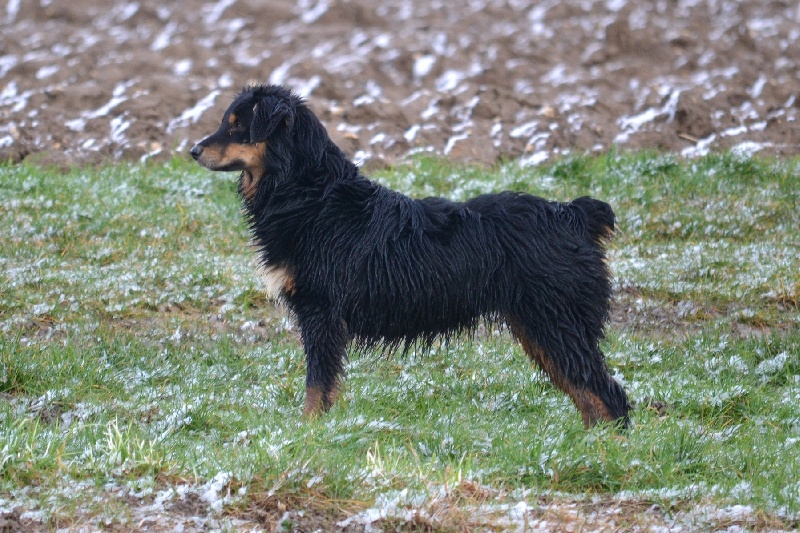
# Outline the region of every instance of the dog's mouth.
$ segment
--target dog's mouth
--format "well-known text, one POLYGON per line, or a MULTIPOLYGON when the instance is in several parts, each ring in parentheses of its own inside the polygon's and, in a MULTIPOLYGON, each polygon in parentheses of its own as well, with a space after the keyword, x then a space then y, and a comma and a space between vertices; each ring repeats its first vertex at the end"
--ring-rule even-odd
POLYGON ((204 167, 210 170, 215 171, 240 171, 244 170, 244 163, 240 161, 231 161, 221 162, 210 160, 207 161, 200 158, 196 161, 204 167))
POLYGON ((219 145, 215 144, 205 145, 201 143, 194 146, 190 151, 193 158, 202 166, 213 171, 242 171, 239 189, 242 195, 247 199, 252 199, 256 194, 259 183, 265 172, 264 161, 266 154, 266 143, 231 144, 219 145))
POLYGON ((223 148, 221 150, 211 146, 204 147, 199 144, 193 147, 190 152, 193 158, 202 166, 213 171, 240 171, 245 169, 246 163, 242 160, 238 158, 232 158, 226 157, 227 150, 223 148))

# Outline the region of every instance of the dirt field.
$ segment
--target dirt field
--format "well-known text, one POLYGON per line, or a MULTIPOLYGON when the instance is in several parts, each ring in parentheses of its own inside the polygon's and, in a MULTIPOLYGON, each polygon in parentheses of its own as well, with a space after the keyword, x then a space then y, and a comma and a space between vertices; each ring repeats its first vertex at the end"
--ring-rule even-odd
POLYGON ((223 110, 240 87, 252 80, 284 84, 305 95, 343 148, 358 161, 392 162, 414 153, 433 152, 458 159, 490 163, 502 158, 519 158, 534 165, 560 153, 605 150, 616 145, 625 149, 656 148, 692 155, 729 147, 747 153, 800 154, 800 6, 790 0, 652 0, 637 3, 624 0, 439 0, 435 1, 301 0, 294 2, 238 0, 164 2, 149 0, 114 3, 92 0, 67 2, 7 0, 0 14, 0 160, 32 158, 59 165, 96 163, 116 159, 165 159, 214 130, 223 110))

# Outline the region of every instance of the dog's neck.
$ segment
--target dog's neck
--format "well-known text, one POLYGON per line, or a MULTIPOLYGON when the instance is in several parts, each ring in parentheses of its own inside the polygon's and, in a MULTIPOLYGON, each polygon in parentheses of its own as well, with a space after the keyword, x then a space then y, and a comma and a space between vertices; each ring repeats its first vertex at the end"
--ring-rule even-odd
POLYGON ((357 181, 369 181, 353 162, 349 160, 339 148, 330 142, 322 156, 322 161, 312 166, 290 166, 285 174, 279 171, 274 173, 263 167, 255 169, 244 169, 240 174, 238 182, 238 192, 245 208, 251 215, 257 215, 266 209, 271 210, 276 209, 281 210, 293 207, 284 203, 290 199, 289 204, 296 202, 298 199, 316 195, 325 196, 330 186, 339 183, 357 181), (334 151, 329 156, 328 151, 334 151))
POLYGON ((238 187, 239 193, 246 201, 251 201, 255 196, 257 192, 259 179, 249 170, 243 170, 240 175, 238 187))

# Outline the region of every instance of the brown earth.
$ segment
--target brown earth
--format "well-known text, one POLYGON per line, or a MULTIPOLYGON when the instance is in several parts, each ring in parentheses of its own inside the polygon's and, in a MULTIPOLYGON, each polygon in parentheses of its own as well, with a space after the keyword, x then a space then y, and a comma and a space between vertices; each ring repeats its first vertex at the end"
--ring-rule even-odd
POLYGON ((800 154, 800 6, 791 0, 651 0, 637 3, 624 0, 439 0, 434 2, 345 0, 298 0, 294 2, 239 0, 161 2, 152 0, 112 3, 95 0, 68 2, 8 0, 0 16, 0 160, 32 159, 60 165, 97 163, 115 159, 167 159, 213 130, 234 93, 251 80, 282 83, 305 95, 343 148, 357 160, 396 161, 416 152, 433 152, 457 159, 491 163, 503 157, 534 164, 565 152, 653 148, 691 155, 724 149, 782 155, 800 154))

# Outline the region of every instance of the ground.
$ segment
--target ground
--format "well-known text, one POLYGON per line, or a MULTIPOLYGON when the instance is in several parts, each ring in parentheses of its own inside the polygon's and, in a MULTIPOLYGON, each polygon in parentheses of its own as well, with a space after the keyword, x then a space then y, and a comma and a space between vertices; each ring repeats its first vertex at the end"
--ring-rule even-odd
MULTIPOLYGON (((433 1, 301 0, 286 2, 267 0, 81 2, 5 0, 0 16, 0 161, 32 161, 59 167, 95 165, 116 161, 169 160, 215 129, 224 109, 242 86, 253 81, 283 84, 306 96, 337 142, 353 159, 378 168, 421 153, 441 154, 451 160, 491 164, 512 158, 530 166, 556 159, 560 154, 650 149, 691 156, 722 150, 782 156, 800 156, 800 6, 789 0, 654 0, 638 3, 621 0, 439 0, 433 1)), ((74 521, 62 524, 0 501, 0 531, 137 527, 153 531, 229 529, 310 530, 333 525, 344 531, 369 531, 397 526, 462 530, 690 530, 796 529, 797 518, 776 518, 756 507, 690 500, 683 507, 660 507, 648 499, 508 496, 517 506, 486 503, 503 495, 494 488, 463 481, 408 512, 410 505, 356 506, 336 514, 309 499, 288 502, 275 496, 252 497, 245 508, 226 502, 222 513, 212 509, 224 492, 213 479, 195 482, 158 478, 160 485, 143 497, 117 486, 65 486, 64 493, 95 490, 84 500, 115 504, 107 518, 99 511, 63 510, 74 521), (125 507, 126 523, 115 517, 116 509, 125 507)), ((613 317, 614 328, 631 327, 672 335, 676 324, 688 332, 687 317, 740 314, 748 320, 733 320, 736 336, 761 338, 761 318, 731 305, 700 308, 655 304, 624 284, 613 317)), ((796 281, 774 297, 777 318, 768 324, 779 332, 791 330, 797 318, 784 319, 784 304, 796 313, 796 281)), ((660 264, 659 247, 641 255, 617 253, 616 268, 632 277, 644 260, 660 264)), ((764 204, 741 227, 776 234, 750 222, 771 221, 773 189, 764 188, 764 204)), ((723 252, 712 250, 694 265, 688 252, 675 284, 710 264, 723 252)), ((668 238, 681 232, 681 214, 673 208, 663 215, 668 238)), ((6 227, 25 242, 30 224, 20 217, 6 227)), ((777 259, 764 267, 772 277, 792 280, 777 259)), ((652 400, 641 408, 661 415, 674 405, 652 400)), ((2 207, 11 220, 26 204, 16 198, 2 207)), ((23 257, 13 272, 6 267, 6 280, 27 275, 23 257)), ((754 246, 741 248, 760 260, 775 251, 754 246)), ((117 260, 100 240, 97 263, 117 260)), ((738 369, 739 360, 725 354, 716 364, 738 369)), ((45 422, 64 413, 43 409, 36 414, 45 422)), ((51 322, 30 321, 31 328, 47 334, 51 322)), ((712 213, 702 220, 725 227, 712 213)), ((181 188, 178 204, 193 196, 181 188)), ((78 223, 89 225, 92 217, 75 216, 78 223)), ((795 404, 790 397, 782 408, 789 413, 795 404)), ((110 200, 88 195, 88 204, 110 200)), ((651 202, 649 217, 660 216, 651 202)), ((186 228, 194 243, 196 227, 186 228)))
POLYGON ((250 81, 282 83, 307 96, 337 141, 353 158, 382 166, 418 152, 433 152, 457 159, 490 163, 511 158, 534 164, 563 152, 652 148, 691 155, 721 149, 784 155, 800 153, 798 74, 800 70, 800 8, 792 1, 656 0, 651 2, 531 0, 443 0, 435 2, 344 0, 298 0, 294 2, 239 0, 161 2, 146 0, 110 4, 99 0, 64 2, 7 0, 0 40, 0 160, 33 159, 62 166, 106 162, 112 159, 165 159, 189 147, 212 130, 235 93, 250 81))

